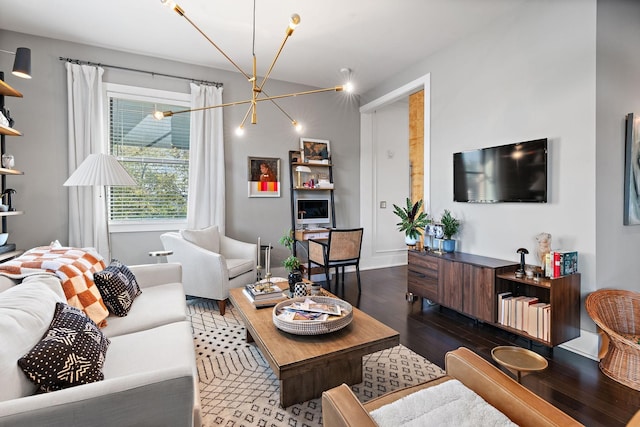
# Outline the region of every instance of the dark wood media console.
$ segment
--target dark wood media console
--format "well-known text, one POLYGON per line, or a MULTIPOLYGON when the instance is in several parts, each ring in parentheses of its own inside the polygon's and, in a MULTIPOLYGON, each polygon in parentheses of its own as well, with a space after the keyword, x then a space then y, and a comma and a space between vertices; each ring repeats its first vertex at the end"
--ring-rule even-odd
POLYGON ((515 270, 519 267, 516 262, 457 252, 440 254, 432 252, 408 250, 408 292, 454 310, 478 320, 512 332, 547 346, 552 347, 578 337, 580 333, 580 274, 574 274, 554 279, 541 279, 538 283, 532 279, 520 279, 515 277, 515 270), (549 341, 534 337, 519 329, 515 329, 499 323, 497 316, 497 294, 510 291, 514 296, 533 296, 551 305, 551 328, 549 341))

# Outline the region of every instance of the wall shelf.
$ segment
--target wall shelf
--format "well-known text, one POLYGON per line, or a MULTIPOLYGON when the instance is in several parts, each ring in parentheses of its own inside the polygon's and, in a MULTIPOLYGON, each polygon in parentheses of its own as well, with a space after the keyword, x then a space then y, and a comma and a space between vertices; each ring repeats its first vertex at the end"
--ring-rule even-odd
POLYGON ((0 80, 0 95, 5 96, 19 97, 23 97, 23 95, 18 91, 9 85, 1 79, 0 80))

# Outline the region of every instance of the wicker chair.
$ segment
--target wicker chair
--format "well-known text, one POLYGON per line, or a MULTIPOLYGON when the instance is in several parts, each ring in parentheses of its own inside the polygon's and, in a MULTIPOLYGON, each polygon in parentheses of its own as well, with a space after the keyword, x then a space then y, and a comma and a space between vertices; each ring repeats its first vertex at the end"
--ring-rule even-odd
POLYGON ((599 365, 602 372, 614 380, 634 389, 640 390, 640 345, 638 341, 640 337, 640 293, 624 290, 603 289, 594 292, 587 296, 585 304, 587 312, 592 319, 605 335, 603 341, 603 346, 609 346, 601 348, 599 356, 601 360, 599 365))
POLYGON ((355 266, 359 294, 361 291, 361 286, 359 264, 360 260, 363 228, 358 228, 354 229, 330 229, 328 241, 309 239, 309 248, 308 271, 311 272, 312 264, 320 266, 324 268, 327 285, 331 288, 329 270, 335 267, 336 277, 336 293, 339 289, 339 278, 338 269, 342 268, 342 288, 344 293, 344 276, 345 266, 355 266))

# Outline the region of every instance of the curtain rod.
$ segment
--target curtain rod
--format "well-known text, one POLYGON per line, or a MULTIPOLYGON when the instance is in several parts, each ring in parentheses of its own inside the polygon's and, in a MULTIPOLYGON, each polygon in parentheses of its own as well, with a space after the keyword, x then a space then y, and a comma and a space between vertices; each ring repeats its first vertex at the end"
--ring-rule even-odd
POLYGON ((218 88, 223 86, 223 83, 190 78, 186 77, 168 74, 149 71, 119 66, 98 63, 63 57, 59 57, 59 60, 74 63, 80 65, 85 65, 103 67, 129 71, 149 74, 153 76, 159 76, 179 79, 188 80, 197 83, 204 84, 208 84, 214 86, 218 88))

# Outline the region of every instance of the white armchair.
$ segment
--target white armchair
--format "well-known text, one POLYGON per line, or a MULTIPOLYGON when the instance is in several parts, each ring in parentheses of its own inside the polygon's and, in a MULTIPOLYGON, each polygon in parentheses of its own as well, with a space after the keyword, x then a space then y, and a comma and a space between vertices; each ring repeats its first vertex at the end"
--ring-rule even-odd
POLYGON ((243 242, 230 238, 219 233, 216 225, 200 230, 183 230, 179 232, 167 232, 160 236, 164 249, 174 251, 168 258, 168 262, 179 262, 182 266, 183 275, 182 279, 184 290, 186 295, 213 299, 217 301, 221 315, 224 315, 230 288, 241 287, 248 283, 254 282, 256 275, 255 271, 256 265, 257 245, 243 242))

